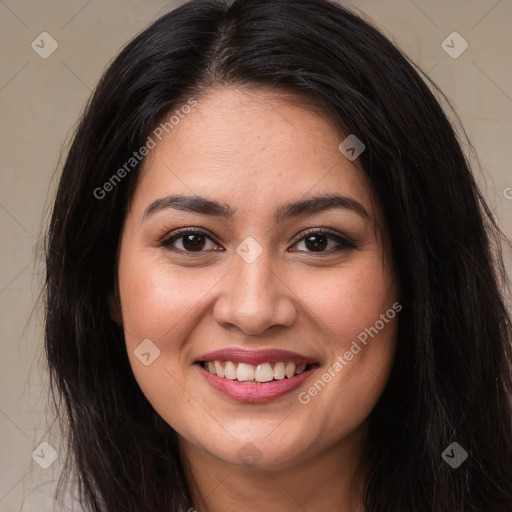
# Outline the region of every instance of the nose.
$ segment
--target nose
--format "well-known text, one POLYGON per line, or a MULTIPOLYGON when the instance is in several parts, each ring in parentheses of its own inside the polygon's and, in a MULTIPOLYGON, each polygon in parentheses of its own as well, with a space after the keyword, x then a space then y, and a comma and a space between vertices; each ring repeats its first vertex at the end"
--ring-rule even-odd
POLYGON ((263 252, 255 261, 249 263, 237 255, 235 256, 233 266, 222 281, 222 291, 218 297, 213 310, 213 316, 218 325, 225 328, 235 326, 247 335, 260 336, 267 332, 270 328, 275 326, 290 327, 296 321, 297 313, 293 298, 294 294, 289 284, 279 272, 278 265, 273 262, 271 257, 265 255, 267 251, 263 252))

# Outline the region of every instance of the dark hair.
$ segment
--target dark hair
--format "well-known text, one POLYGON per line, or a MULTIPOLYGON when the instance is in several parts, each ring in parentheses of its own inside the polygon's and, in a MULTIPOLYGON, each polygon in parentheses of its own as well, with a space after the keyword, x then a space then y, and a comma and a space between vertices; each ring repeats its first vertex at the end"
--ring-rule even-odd
POLYGON ((359 159, 377 197, 386 222, 403 306, 399 323, 396 357, 386 388, 370 416, 370 435, 365 462, 368 473, 365 491, 365 511, 500 512, 512 510, 512 377, 511 323, 503 295, 507 281, 501 253, 502 236, 478 188, 454 130, 433 91, 444 97, 431 80, 432 91, 411 62, 374 28, 358 16, 328 0, 235 0, 232 4, 219 0, 193 0, 163 16, 126 46, 104 74, 81 119, 63 169, 48 234, 46 290, 46 350, 55 402, 67 431, 70 469, 76 472, 83 506, 92 511, 184 511, 193 506, 174 430, 157 415, 137 384, 128 362, 122 329, 109 317, 108 297, 115 289, 118 244, 123 221, 140 163, 99 200, 94 195, 147 139, 163 117, 190 97, 199 98, 213 88, 228 85, 294 91, 318 105, 329 115, 342 134, 355 134, 367 147, 359 159), (455 440, 470 456, 457 470, 445 463, 440 454, 455 440))

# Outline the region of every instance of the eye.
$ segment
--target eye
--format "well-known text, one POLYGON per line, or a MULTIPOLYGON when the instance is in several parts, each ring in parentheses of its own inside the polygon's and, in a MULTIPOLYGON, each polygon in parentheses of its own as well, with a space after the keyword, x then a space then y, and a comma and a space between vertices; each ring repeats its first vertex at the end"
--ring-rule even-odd
POLYGON ((357 247, 355 243, 337 232, 325 228, 317 229, 319 228, 310 230, 297 241, 294 245, 302 245, 306 248, 306 252, 316 252, 318 253, 333 252, 339 251, 345 249, 354 249, 357 247))
POLYGON ((207 233, 197 229, 183 229, 166 236, 160 243, 161 246, 172 249, 184 252, 204 252, 208 250, 218 250, 218 244, 207 233))
MULTIPOLYGON (((208 233, 196 228, 194 229, 186 228, 174 232, 166 236, 161 240, 160 245, 166 248, 182 252, 191 253, 198 253, 212 250, 216 251, 223 250, 219 245, 208 233)), ((300 248, 299 252, 313 252, 319 253, 334 252, 346 249, 354 249, 357 247, 355 243, 335 231, 324 228, 317 228, 307 231, 293 246, 304 244, 305 250, 300 248)))

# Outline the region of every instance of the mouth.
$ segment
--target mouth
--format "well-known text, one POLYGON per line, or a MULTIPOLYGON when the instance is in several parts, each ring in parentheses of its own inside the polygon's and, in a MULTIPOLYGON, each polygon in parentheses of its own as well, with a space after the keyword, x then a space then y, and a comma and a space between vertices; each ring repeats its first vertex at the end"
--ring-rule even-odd
POLYGON ((194 364, 210 386, 227 397, 239 402, 265 402, 276 399, 291 392, 298 387, 320 367, 319 363, 311 358, 287 351, 270 349, 261 351, 250 351, 246 349, 227 349, 213 352, 201 356, 194 364))
POLYGON ((224 379, 241 382, 258 383, 265 383, 285 379, 290 379, 302 374, 311 370, 314 364, 306 363, 297 363, 289 361, 266 362, 256 365, 234 361, 210 360, 208 361, 198 361, 202 368, 212 374, 224 379))

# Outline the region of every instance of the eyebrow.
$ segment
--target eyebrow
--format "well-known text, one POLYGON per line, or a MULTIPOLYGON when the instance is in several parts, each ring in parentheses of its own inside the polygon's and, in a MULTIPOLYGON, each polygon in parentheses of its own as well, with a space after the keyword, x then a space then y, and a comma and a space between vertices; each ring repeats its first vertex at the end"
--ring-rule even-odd
MULTIPOLYGON (((325 194, 285 204, 279 207, 274 214, 275 222, 279 223, 293 217, 310 215, 336 208, 348 210, 353 212, 370 221, 371 217, 363 206, 357 201, 349 197, 332 194, 325 194)), ((142 221, 156 212, 168 209, 175 209, 193 213, 221 217, 231 221, 237 210, 226 203, 219 202, 200 196, 169 195, 158 199, 149 204, 143 213, 142 221)))

